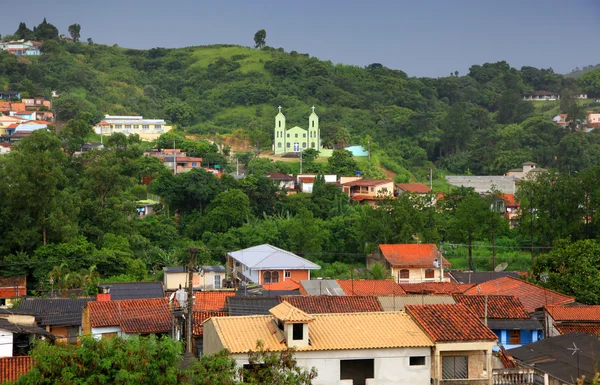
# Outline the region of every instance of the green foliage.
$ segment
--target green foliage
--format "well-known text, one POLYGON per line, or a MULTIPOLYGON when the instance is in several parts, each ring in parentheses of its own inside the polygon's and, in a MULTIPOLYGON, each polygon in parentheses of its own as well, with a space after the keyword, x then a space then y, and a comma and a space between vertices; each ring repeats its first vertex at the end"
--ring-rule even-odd
POLYGON ((356 161, 354 160, 351 152, 347 150, 334 150, 332 156, 328 158, 327 172, 333 174, 340 176, 350 176, 355 175, 358 168, 356 161))
POLYGON ((79 42, 80 37, 81 27, 79 24, 75 23, 76 24, 73 24, 68 27, 68 31, 71 36, 71 37, 75 43, 79 42))
POLYGON ((262 49, 266 44, 266 32, 264 29, 260 29, 262 30, 257 31, 254 36, 255 48, 262 49))

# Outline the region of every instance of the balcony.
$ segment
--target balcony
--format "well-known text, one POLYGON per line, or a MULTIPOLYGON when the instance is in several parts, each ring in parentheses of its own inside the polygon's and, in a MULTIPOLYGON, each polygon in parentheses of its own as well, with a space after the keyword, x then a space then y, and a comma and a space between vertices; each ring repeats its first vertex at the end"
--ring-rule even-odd
POLYGON ((532 368, 510 368, 505 369, 493 369, 493 385, 547 385, 548 381, 546 375, 532 368))
POLYGON ((439 385, 489 385, 489 380, 486 378, 468 378, 466 379, 444 379, 439 382, 439 385))

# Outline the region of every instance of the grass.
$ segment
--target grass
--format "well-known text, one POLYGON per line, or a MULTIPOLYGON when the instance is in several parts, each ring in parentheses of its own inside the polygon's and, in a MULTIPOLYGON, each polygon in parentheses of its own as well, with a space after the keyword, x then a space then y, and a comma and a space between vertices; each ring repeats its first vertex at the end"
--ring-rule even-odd
POLYGON ((193 58, 196 59, 196 63, 192 65, 192 67, 205 68, 210 64, 214 62, 217 58, 221 57, 228 59, 236 55, 244 55, 244 58, 239 60, 241 66, 239 71, 246 73, 252 71, 268 74, 264 67, 264 62, 270 60, 271 56, 269 52, 252 49, 248 47, 236 46, 218 47, 220 46, 207 46, 205 47, 194 47, 193 58))
MULTIPOLYGON (((529 270, 531 267, 531 257, 530 253, 521 250, 517 247, 503 245, 499 240, 496 250, 495 266, 503 262, 508 263, 507 271, 524 270, 529 270)), ((490 244, 485 242, 476 242, 473 246, 473 266, 475 270, 486 271, 493 270, 492 261, 492 249, 490 244)), ((447 246, 443 247, 445 256, 452 265, 452 269, 468 269, 468 249, 466 245, 447 246)))

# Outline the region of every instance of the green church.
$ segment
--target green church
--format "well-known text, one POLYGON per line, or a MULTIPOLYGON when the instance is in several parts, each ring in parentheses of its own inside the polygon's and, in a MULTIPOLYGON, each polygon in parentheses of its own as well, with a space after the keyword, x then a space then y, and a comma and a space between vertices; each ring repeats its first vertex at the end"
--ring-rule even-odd
POLYGON ((308 130, 296 126, 286 130, 286 124, 285 117, 281 111, 282 107, 279 105, 279 112, 275 118, 274 151, 275 155, 281 155, 287 153, 294 152, 298 153, 309 148, 314 149, 318 151, 322 151, 321 140, 319 126, 319 119, 315 112, 315 106, 312 107, 312 112, 309 117, 309 125, 308 130))

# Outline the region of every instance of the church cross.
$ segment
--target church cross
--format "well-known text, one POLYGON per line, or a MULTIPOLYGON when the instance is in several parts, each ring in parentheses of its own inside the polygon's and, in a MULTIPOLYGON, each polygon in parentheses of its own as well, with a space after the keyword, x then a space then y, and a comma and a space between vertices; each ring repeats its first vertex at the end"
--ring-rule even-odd
POLYGON ((315 106, 314 105, 311 107, 312 109, 313 114, 315 111, 315 106))
POLYGON ((281 113, 282 108, 283 107, 279 106, 278 105, 279 113, 281 113))

